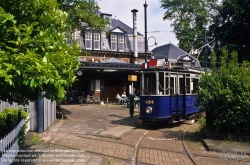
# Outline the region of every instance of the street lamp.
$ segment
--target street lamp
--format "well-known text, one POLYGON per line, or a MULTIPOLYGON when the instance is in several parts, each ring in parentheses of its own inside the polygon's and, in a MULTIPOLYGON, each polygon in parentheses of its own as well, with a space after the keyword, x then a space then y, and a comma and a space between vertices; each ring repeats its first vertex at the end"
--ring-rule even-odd
POLYGON ((156 38, 154 36, 150 36, 147 40, 147 44, 150 38, 154 38, 155 42, 153 45, 147 46, 150 47, 151 47, 155 45, 155 46, 159 45, 156 43, 156 38))

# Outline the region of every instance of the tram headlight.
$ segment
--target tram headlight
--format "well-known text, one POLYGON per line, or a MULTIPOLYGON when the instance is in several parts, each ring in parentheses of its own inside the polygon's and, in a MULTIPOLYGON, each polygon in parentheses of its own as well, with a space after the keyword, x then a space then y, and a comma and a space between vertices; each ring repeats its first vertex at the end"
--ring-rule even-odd
POLYGON ((146 107, 146 113, 150 114, 151 112, 152 114, 152 107, 148 107, 150 106, 146 107))

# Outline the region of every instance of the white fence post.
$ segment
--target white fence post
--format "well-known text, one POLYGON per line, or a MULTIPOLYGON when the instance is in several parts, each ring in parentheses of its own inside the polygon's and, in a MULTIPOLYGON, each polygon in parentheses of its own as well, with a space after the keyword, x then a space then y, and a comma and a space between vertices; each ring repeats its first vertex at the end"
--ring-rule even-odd
POLYGON ((19 123, 11 132, 1 139, 0 140, 0 165, 10 165, 14 160, 18 153, 19 149, 18 140, 20 139, 18 138, 19 132, 24 125, 25 123, 24 119, 22 119, 19 123))

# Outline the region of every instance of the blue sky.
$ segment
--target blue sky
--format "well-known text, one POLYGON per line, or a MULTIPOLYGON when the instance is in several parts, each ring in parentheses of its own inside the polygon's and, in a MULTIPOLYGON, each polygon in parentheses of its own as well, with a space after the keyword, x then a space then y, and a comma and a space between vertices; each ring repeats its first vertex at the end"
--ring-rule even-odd
MULTIPOLYGON (((165 11, 162 7, 161 9, 161 4, 159 0, 146 0, 147 4, 148 4, 147 11, 147 28, 148 34, 146 35, 151 38, 148 40, 149 44, 148 43, 150 51, 151 50, 156 47, 154 46, 153 46, 155 42, 154 38, 156 38, 156 41, 158 45, 159 46, 170 43, 170 42, 175 45, 179 44, 178 43, 177 39, 176 39, 174 34, 172 33, 172 29, 170 26, 170 21, 167 20, 163 21, 163 15, 165 11)), ((111 14, 113 18, 116 18, 123 22, 132 28, 133 26, 133 19, 131 10, 136 9, 138 10, 137 17, 137 31, 144 35, 145 34, 145 30, 144 21, 145 20, 144 13, 144 8, 145 0, 96 0, 96 1, 101 9, 100 10, 101 12, 111 14)))

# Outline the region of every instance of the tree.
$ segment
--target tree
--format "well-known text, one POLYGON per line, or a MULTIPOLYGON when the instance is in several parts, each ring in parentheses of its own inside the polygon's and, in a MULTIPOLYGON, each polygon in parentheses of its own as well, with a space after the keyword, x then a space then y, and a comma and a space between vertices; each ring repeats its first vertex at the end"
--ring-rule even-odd
POLYGON ((211 115, 213 119, 213 124, 216 132, 221 134, 242 135, 249 135, 250 129, 249 123, 250 119, 250 81, 249 75, 250 73, 250 68, 249 70, 250 62, 244 62, 241 64, 238 63, 238 56, 236 52, 230 53, 226 49, 222 49, 222 54, 219 61, 216 61, 216 56, 214 53, 212 63, 212 68, 211 72, 206 72, 201 78, 199 84, 200 88, 197 99, 198 106, 199 106, 201 111, 210 111, 211 115), (219 62, 219 68, 217 67, 219 62))
POLYGON ((218 13, 214 19, 211 29, 213 33, 216 40, 216 50, 220 51, 220 48, 226 46, 229 51, 235 51, 238 53, 240 62, 244 61, 245 60, 250 60, 250 54, 249 56, 250 46, 250 35, 249 31, 250 27, 249 21, 250 23, 250 1, 242 0, 223 0, 222 3, 221 7, 219 8, 218 13))
POLYGON ((75 29, 80 30, 82 30, 82 23, 84 22, 90 28, 97 30, 102 31, 108 23, 108 21, 107 20, 100 17, 96 12, 97 11, 100 9, 98 5, 95 1, 96 0, 87 0, 89 1, 83 0, 58 0, 59 6, 60 9, 68 13, 67 22, 70 25, 72 30, 74 31, 75 29))
MULTIPOLYGON (((59 5, 56 0, 41 0, 37 1, 31 0, 18 0, 14 1, 1 1, 0 6, 0 62, 0 100, 11 102, 16 102, 19 104, 26 104, 30 101, 33 101, 40 97, 45 97, 53 100, 57 100, 63 98, 66 92, 65 89, 75 81, 75 70, 78 69, 79 63, 78 56, 81 51, 79 47, 75 42, 70 45, 67 42, 71 34, 69 32, 73 28, 68 23, 68 14, 64 11, 59 9, 59 5)), ((95 23, 98 24, 98 20, 94 20, 95 23)), ((88 9, 87 13, 93 11, 88 9)))
MULTIPOLYGON (((212 16, 216 13, 217 7, 217 3, 216 5, 217 0, 205 0, 207 1, 201 0, 160 0, 162 4, 162 8, 166 9, 166 11, 163 18, 165 20, 171 20, 172 22, 171 26, 173 27, 173 32, 175 33, 176 37, 179 41, 179 47, 183 49, 183 50, 190 51, 192 46, 196 48, 198 48, 205 44, 200 41, 202 40, 194 40, 195 37, 202 38, 204 38, 204 25, 208 26, 211 22, 212 20, 212 16)), ((212 35, 208 31, 208 36, 212 35)))

